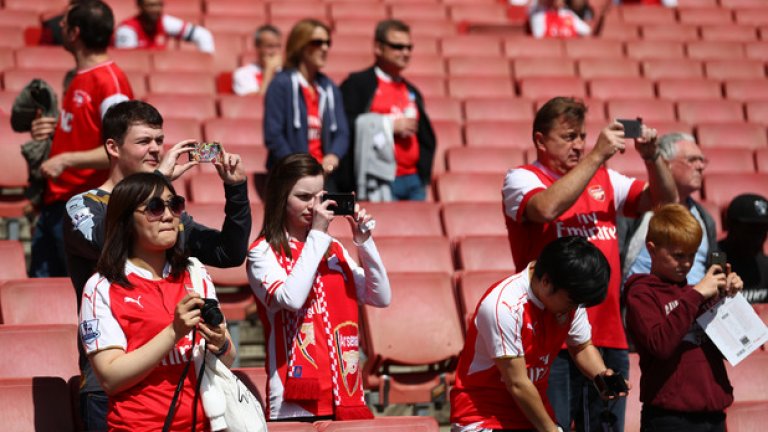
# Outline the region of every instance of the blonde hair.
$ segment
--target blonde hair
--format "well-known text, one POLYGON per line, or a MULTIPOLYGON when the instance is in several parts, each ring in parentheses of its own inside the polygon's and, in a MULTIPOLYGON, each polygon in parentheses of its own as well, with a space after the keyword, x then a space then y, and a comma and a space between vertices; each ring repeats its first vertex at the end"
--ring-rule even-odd
POLYGON ((691 213, 685 206, 678 204, 666 204, 655 210, 653 216, 650 220, 646 240, 648 242, 652 242, 658 247, 665 247, 678 246, 682 247, 687 251, 695 251, 699 246, 702 240, 703 232, 699 223, 691 213))
POLYGON ((324 29, 330 35, 330 28, 324 23, 318 20, 310 18, 306 18, 296 23, 291 30, 286 43, 286 54, 284 64, 284 68, 297 68, 301 62, 303 50, 312 39, 312 35, 315 29, 319 27, 324 29))

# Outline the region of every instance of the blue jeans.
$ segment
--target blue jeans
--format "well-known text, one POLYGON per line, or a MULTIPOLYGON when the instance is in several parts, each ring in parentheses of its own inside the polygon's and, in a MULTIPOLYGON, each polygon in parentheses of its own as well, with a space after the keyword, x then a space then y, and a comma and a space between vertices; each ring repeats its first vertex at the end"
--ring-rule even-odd
POLYGON ((424 201, 426 198, 426 190, 419 177, 417 174, 412 174, 396 177, 391 186, 392 195, 394 199, 399 201, 404 200, 424 201))
MULTIPOLYGON (((604 418, 613 425, 609 432, 623 432, 626 406, 626 398, 620 398, 609 401, 603 401, 592 383, 591 378, 587 378, 580 372, 570 356, 567 350, 562 350, 551 366, 547 395, 555 412, 556 420, 565 430, 569 430, 570 423, 574 421, 578 432, 607 432, 602 426, 604 418)), ((629 379, 629 370, 628 351, 620 349, 598 348, 607 367, 629 379)))
POLYGON ((28 273, 30 277, 62 277, 68 275, 64 250, 63 227, 66 202, 60 201, 42 207, 41 212, 36 222, 31 243, 31 265, 28 273))
POLYGON ((108 397, 104 391, 96 391, 94 392, 84 392, 80 393, 80 408, 84 431, 96 432, 107 431, 108 429, 107 423, 108 397))

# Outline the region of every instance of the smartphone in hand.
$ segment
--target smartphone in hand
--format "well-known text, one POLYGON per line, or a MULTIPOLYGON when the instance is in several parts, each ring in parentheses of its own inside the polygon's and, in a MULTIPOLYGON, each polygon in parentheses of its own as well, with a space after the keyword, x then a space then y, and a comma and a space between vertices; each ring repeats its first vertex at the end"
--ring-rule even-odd
POLYGON ((322 201, 331 200, 336 202, 336 205, 330 205, 328 208, 336 215, 354 215, 355 203, 355 195, 352 193, 327 193, 322 196, 322 201))
POLYGON ((194 144, 194 149, 189 154, 190 161, 207 162, 211 163, 217 161, 221 154, 221 145, 217 142, 199 142, 194 144))
POLYGON ((636 119, 617 119, 617 121, 623 125, 624 129, 624 137, 634 139, 642 137, 642 120, 639 118, 636 119))
POLYGON ((621 393, 627 393, 629 389, 621 373, 615 373, 609 376, 605 375, 597 375, 593 382, 599 393, 608 397, 613 397, 617 396, 621 393))

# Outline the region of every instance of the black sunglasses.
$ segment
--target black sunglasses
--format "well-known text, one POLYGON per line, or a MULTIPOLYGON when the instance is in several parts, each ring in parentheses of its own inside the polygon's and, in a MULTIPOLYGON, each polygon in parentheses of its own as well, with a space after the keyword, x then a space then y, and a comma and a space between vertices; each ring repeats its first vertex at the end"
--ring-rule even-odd
POLYGON ((398 51, 402 50, 407 49, 411 51, 415 48, 413 44, 406 44, 392 43, 384 40, 380 40, 379 42, 394 50, 398 50, 398 51))
POLYGON ((179 217, 185 209, 185 200, 183 196, 176 195, 167 200, 164 200, 159 197, 152 197, 147 203, 143 211, 149 221, 155 221, 161 219, 163 216, 167 207, 174 217, 179 217))
POLYGON ((308 45, 315 47, 320 47, 324 45, 326 45, 330 48, 332 43, 331 39, 313 39, 308 42, 308 45))

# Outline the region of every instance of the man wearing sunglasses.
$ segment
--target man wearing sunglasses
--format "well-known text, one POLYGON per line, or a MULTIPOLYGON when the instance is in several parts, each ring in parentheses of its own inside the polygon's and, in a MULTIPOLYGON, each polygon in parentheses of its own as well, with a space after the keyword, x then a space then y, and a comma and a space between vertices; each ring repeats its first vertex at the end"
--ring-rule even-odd
POLYGON ((413 49, 409 26, 396 19, 380 21, 376 27, 374 44, 375 64, 367 69, 350 75, 340 86, 352 139, 350 149, 340 165, 342 189, 357 192, 359 197, 374 200, 424 200, 426 196, 426 186, 430 183, 436 140, 432 126, 426 113, 423 97, 416 87, 402 77, 402 73, 408 65, 413 49), (377 186, 377 197, 370 184, 366 185, 364 171, 381 178, 381 173, 374 173, 365 159, 360 164, 356 161, 355 152, 361 155, 375 153, 365 151, 371 146, 393 148, 394 164, 390 163, 385 178, 393 180, 385 185, 383 193, 377 186), (357 127, 356 122, 360 115, 374 113, 380 115, 372 118, 375 129, 357 127), (378 137, 383 133, 388 139, 384 145, 378 137))
MULTIPOLYGON (((76 291, 79 307, 84 285, 93 273, 104 243, 106 210, 110 194, 115 185, 131 174, 142 172, 154 172, 173 180, 200 163, 196 161, 181 162, 178 157, 193 150, 195 140, 186 140, 173 145, 161 160, 160 155, 163 144, 162 117, 156 109, 145 102, 134 100, 116 104, 106 112, 102 125, 102 138, 110 160, 109 179, 99 187, 73 197, 67 202, 64 233, 65 248, 70 276, 76 291)), ((242 264, 246 256, 251 227, 251 216, 246 183, 247 179, 240 156, 222 151, 221 156, 214 164, 224 184, 226 203, 224 207, 225 217, 221 231, 201 225, 184 212, 184 200, 175 197, 167 202, 159 199, 149 201, 146 210, 148 217, 162 216, 167 206, 171 213, 181 215, 180 240, 190 254, 205 264, 216 267, 234 267, 242 264)), ((107 397, 100 387, 85 356, 81 356, 80 366, 86 381, 81 385, 81 412, 87 430, 106 430, 107 397)))

